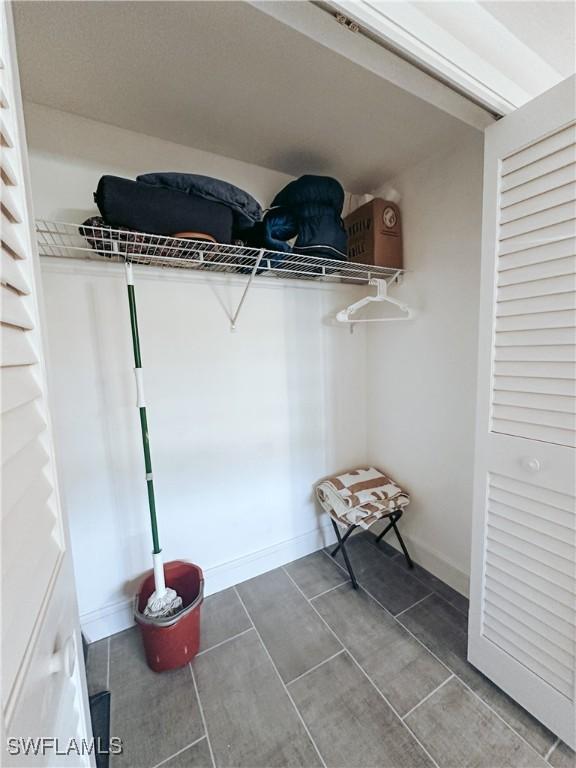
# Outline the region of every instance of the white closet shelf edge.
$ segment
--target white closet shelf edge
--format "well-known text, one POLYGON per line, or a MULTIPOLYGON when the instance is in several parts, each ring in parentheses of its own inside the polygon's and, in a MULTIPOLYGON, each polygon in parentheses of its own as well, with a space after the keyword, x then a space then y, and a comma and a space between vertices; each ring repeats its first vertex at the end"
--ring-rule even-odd
POLYGON ((351 262, 337 258, 281 252, 212 242, 155 235, 149 233, 42 220, 35 222, 40 256, 57 258, 60 267, 66 261, 79 260, 96 264, 131 262, 136 265, 142 265, 159 269, 184 270, 188 273, 218 274, 222 276, 240 278, 243 283, 246 278, 284 280, 291 282, 304 281, 315 284, 335 284, 368 285, 369 281, 376 278, 390 283, 398 280, 405 270, 351 262))

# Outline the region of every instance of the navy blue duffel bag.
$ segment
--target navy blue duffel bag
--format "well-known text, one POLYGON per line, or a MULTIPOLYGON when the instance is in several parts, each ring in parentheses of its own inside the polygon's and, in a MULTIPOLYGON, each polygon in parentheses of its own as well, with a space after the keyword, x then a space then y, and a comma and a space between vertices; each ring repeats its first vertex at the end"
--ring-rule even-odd
POLYGON ((230 206, 206 197, 192 194, 177 189, 158 186, 109 175, 100 178, 94 198, 101 214, 107 224, 113 227, 125 227, 140 232, 168 236, 183 232, 198 232, 211 236, 219 243, 232 243, 234 213, 230 206))
POLYGON ((199 196, 205 199, 221 203, 232 209, 234 218, 234 227, 236 231, 251 227, 262 219, 262 208, 254 197, 242 189, 228 182, 204 175, 175 172, 158 172, 144 174, 137 176, 137 181, 144 184, 171 189, 178 190, 192 196, 199 196))

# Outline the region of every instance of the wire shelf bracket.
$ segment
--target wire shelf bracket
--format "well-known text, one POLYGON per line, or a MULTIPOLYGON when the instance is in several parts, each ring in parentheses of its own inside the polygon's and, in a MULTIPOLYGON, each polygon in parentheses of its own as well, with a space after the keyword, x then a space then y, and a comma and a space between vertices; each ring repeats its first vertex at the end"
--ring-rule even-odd
POLYGON ((236 331, 236 324, 249 290, 262 261, 265 251, 266 250, 262 249, 256 262, 251 272, 248 280, 245 286, 236 311, 231 319, 231 330, 236 331))

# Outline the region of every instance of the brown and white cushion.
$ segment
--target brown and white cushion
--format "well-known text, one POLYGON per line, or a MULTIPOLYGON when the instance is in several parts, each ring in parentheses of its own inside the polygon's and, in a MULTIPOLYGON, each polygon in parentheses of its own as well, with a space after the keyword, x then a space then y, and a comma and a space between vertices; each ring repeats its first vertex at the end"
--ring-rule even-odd
POLYGON ((410 501, 410 496, 388 476, 373 466, 351 470, 342 474, 325 479, 316 488, 317 498, 324 509, 339 522, 347 525, 354 524, 366 529, 379 520, 407 506, 410 501))

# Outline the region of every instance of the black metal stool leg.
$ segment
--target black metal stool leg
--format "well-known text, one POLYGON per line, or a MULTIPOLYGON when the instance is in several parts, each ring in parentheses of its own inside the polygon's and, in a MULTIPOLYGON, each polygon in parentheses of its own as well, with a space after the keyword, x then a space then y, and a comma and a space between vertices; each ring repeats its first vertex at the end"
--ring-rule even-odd
POLYGON ((375 543, 378 544, 390 529, 394 529, 397 538, 404 554, 409 568, 413 568, 414 566, 404 542, 397 527, 397 523, 404 511, 401 508, 390 515, 390 521, 389 523, 376 538, 375 543))
POLYGON ((376 543, 379 543, 381 540, 392 527, 393 529, 393 524, 392 522, 387 525, 377 537, 376 539, 376 543))
POLYGON ((335 531, 339 544, 332 554, 333 558, 340 548, 341 548, 344 561, 350 576, 351 582, 354 589, 359 589, 356 580, 345 546, 345 541, 356 526, 352 526, 348 529, 343 538, 341 535, 338 527, 335 521, 331 517, 331 521, 335 531))
POLYGON ((336 532, 338 536, 339 543, 331 553, 333 557, 335 556, 342 546, 347 540, 351 533, 355 530, 357 526, 353 524, 349 526, 342 538, 341 539, 339 535, 339 530, 336 525, 334 520, 331 518, 332 523, 335 528, 336 532))
POLYGON ((403 552, 407 562, 409 568, 413 569, 414 567, 413 563, 410 557, 407 549, 398 529, 396 524, 397 520, 401 517, 402 512, 400 510, 400 514, 392 518, 391 523, 395 533, 403 552))

